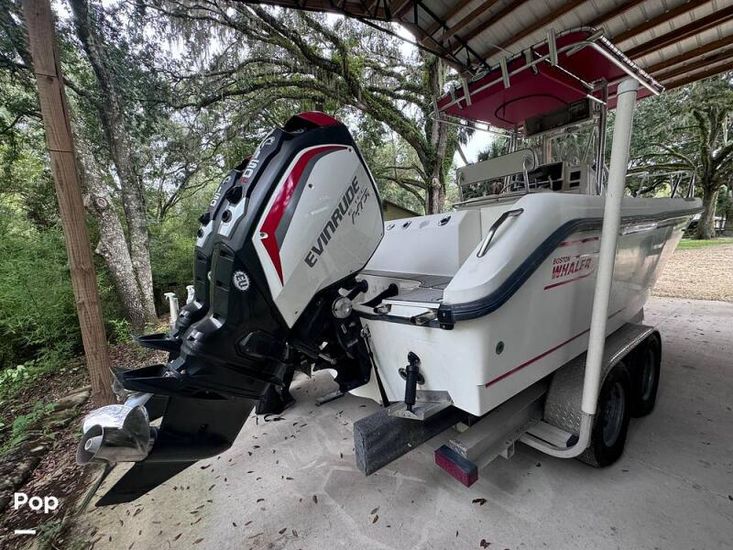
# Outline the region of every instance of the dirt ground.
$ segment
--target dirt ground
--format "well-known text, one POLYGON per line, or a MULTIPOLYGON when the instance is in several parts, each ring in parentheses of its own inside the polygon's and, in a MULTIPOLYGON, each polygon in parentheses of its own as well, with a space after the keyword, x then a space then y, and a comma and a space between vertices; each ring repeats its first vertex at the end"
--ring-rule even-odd
MULTIPOLYGON (((11 503, 0 508, 0 549, 25 548, 39 542, 38 548, 85 548, 89 545, 75 546, 68 544, 64 534, 64 519, 72 513, 77 503, 88 489, 95 475, 90 475, 90 469, 80 469, 75 462, 75 450, 78 443, 81 418, 94 406, 88 401, 71 412, 76 413, 65 426, 57 428, 47 426, 32 433, 44 436, 43 450, 38 461, 34 461, 28 478, 18 490, 30 495, 56 496, 59 500, 59 507, 52 513, 48 514, 25 507, 15 512, 11 503), (13 535, 14 529, 37 529, 38 537, 32 538, 13 535)), ((0 420, 9 426, 15 418, 30 411, 37 402, 53 403, 88 386, 88 376, 83 360, 79 359, 70 363, 68 367, 58 372, 50 372, 34 381, 0 407, 0 420)), ((110 348, 110 354, 113 365, 117 367, 134 368, 165 360, 165 354, 145 350, 132 343, 115 345, 110 348)), ((11 453, 0 457, 0 481, 7 465, 13 467, 25 450, 33 448, 34 442, 24 442, 20 448, 11 453)), ((9 435, 9 429, 0 430, 0 447, 9 435)))
POLYGON ((659 296, 706 300, 733 302, 733 245, 726 244, 694 249, 678 249, 670 259, 653 290, 653 294, 659 296))

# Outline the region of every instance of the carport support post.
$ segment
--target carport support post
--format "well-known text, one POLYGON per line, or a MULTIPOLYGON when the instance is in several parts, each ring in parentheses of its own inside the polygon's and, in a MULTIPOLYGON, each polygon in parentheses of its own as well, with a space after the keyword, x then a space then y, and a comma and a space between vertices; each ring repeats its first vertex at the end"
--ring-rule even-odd
POLYGON ((606 194, 597 273, 590 330, 582 400, 582 412, 590 416, 595 414, 600 387, 609 303, 610 298, 621 214, 621 202, 624 192, 633 120, 633 115, 639 83, 635 79, 627 78, 618 85, 616 114, 606 194))
POLYGON ((63 80, 59 64, 50 0, 23 0, 23 6, 34 72, 36 77, 40 105, 66 246, 72 284, 84 350, 91 383, 93 399, 99 406, 114 402, 111 379, 110 362, 98 291, 96 275, 85 220, 85 215, 63 80))

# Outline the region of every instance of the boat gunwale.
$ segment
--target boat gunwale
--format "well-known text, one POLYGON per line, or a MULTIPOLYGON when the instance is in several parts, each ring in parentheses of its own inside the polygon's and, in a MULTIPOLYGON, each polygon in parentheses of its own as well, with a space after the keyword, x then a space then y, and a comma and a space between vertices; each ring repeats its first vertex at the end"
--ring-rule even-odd
MULTIPOLYGON (((437 319, 420 326, 426 328, 452 329, 456 322, 476 319, 488 315, 501 307, 516 293, 539 267, 569 236, 578 233, 600 230, 603 222, 603 217, 571 219, 561 225, 549 236, 512 272, 498 288, 475 300, 440 305, 437 310, 437 319)), ((683 219, 694 215, 702 210, 701 206, 682 210, 666 211, 653 214, 641 214, 621 216, 621 228, 642 222, 666 222, 662 225, 657 225, 656 228, 672 225, 683 219)), ((368 320, 414 325, 409 318, 393 315, 356 311, 359 316, 368 320)), ((683 200, 693 202, 689 198, 683 200)))

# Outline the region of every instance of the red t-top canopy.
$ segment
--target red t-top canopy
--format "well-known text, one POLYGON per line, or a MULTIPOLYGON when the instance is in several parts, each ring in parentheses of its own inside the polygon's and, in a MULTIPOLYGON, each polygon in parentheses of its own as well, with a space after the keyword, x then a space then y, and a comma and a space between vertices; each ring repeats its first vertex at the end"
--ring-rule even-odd
POLYGON ((459 118, 488 123, 495 127, 509 129, 523 126, 527 118, 556 111, 569 104, 589 96, 603 101, 602 81, 608 82, 608 109, 614 109, 616 89, 621 80, 629 76, 640 81, 639 98, 662 92, 662 86, 625 56, 598 32, 593 29, 580 29, 566 32, 556 37, 549 35, 547 39, 494 68, 490 71, 443 96, 438 102, 439 111, 459 118))

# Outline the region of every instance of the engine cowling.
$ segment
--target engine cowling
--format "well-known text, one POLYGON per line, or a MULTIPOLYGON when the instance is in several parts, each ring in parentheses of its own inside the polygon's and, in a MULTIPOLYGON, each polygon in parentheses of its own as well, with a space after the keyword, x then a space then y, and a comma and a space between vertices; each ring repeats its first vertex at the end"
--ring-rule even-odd
MULTIPOLYGON (((175 329, 160 340, 171 353, 170 363, 116 373, 121 384, 137 403, 144 401, 150 419, 162 416, 151 404, 164 411, 160 427, 151 429, 151 440, 147 446, 136 445, 133 452, 106 452, 104 435, 120 427, 95 425, 94 451, 83 454, 86 460, 109 462, 114 456, 135 457, 139 461, 101 501, 102 505, 133 500, 201 458, 218 454, 230 446, 254 405, 277 388, 286 392, 295 368, 306 363, 330 367, 338 372, 336 380, 344 391, 368 382, 370 374, 369 356, 359 336, 361 322, 353 315, 333 315, 332 304, 345 292, 362 292, 354 277, 373 255, 383 236, 382 208, 376 185, 346 126, 326 114, 313 112, 293 116, 283 127, 270 132, 245 164, 239 166, 222 182, 201 221, 195 252, 196 297, 175 329)), ((155 348, 154 338, 141 342, 155 348)))

